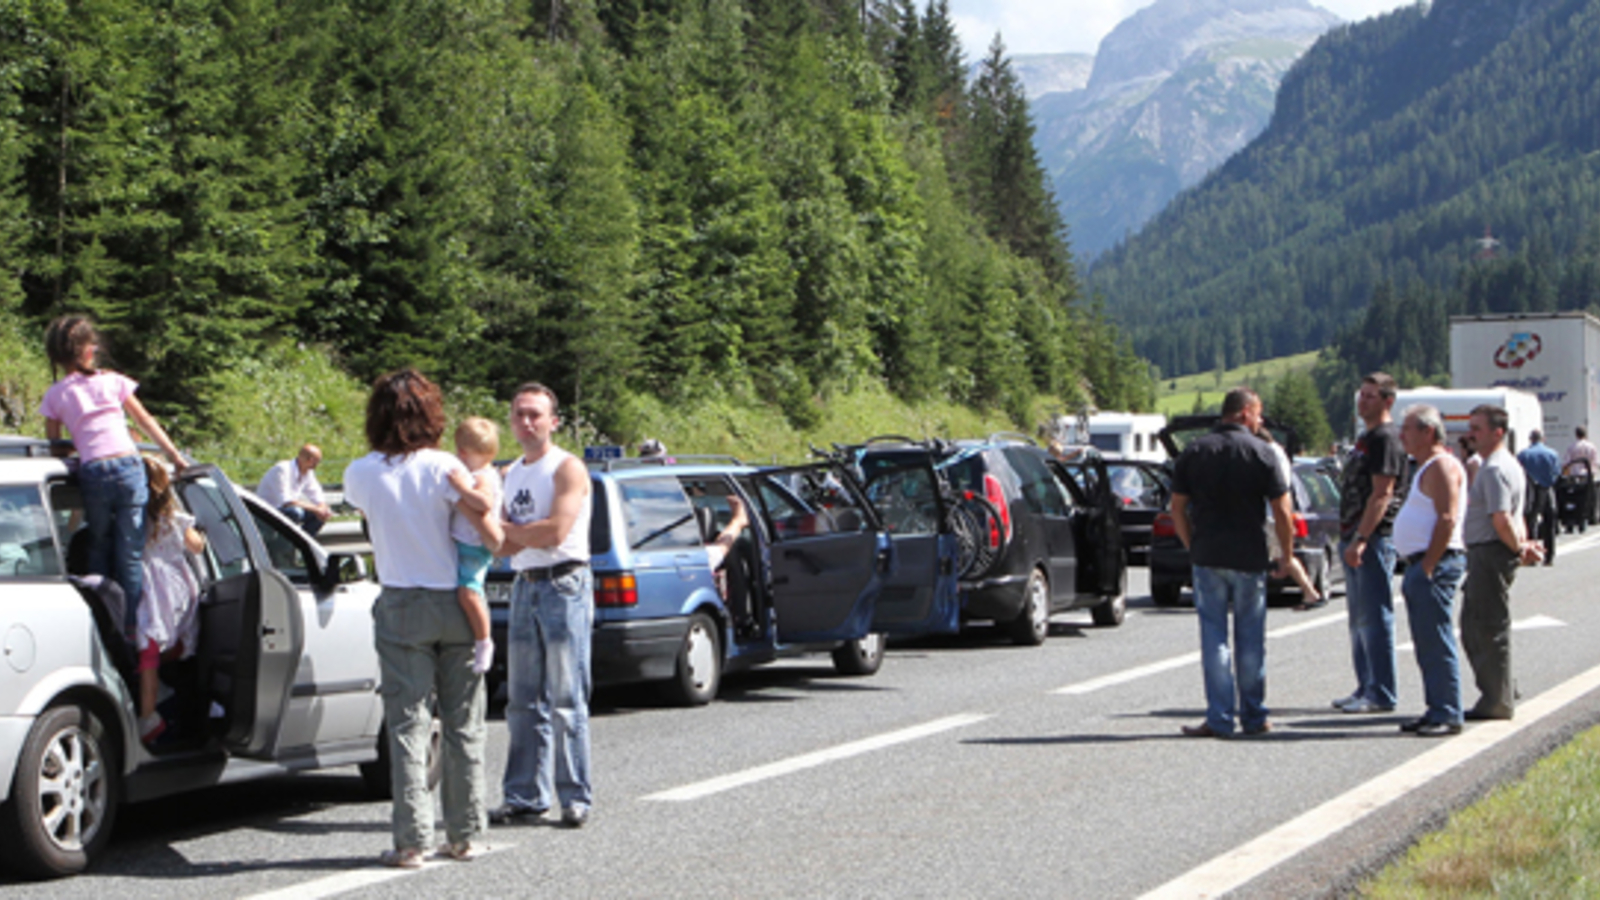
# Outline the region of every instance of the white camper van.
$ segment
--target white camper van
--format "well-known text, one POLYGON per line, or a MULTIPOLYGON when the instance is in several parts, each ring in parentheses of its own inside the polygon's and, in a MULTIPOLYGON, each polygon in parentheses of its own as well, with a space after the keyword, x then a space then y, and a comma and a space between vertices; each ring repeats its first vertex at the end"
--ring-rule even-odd
MULTIPOLYGON (((1406 408, 1414 404, 1427 404, 1439 409, 1446 427, 1448 442, 1453 448, 1458 438, 1468 433, 1470 412, 1477 406, 1487 404, 1506 408, 1509 417, 1506 447, 1512 455, 1527 447, 1529 432, 1543 427, 1543 413, 1539 399, 1533 393, 1511 388, 1452 389, 1432 387, 1397 391, 1393 412, 1395 420, 1400 421, 1406 408)), ((1357 431, 1363 427, 1358 420, 1357 431)))
POLYGON ((1070 418, 1064 419, 1065 429, 1064 442, 1071 444, 1090 444, 1109 457, 1157 462, 1165 461, 1168 456, 1156 437, 1168 422, 1164 415, 1120 412, 1101 412, 1088 417, 1088 434, 1079 433, 1078 421, 1070 418))

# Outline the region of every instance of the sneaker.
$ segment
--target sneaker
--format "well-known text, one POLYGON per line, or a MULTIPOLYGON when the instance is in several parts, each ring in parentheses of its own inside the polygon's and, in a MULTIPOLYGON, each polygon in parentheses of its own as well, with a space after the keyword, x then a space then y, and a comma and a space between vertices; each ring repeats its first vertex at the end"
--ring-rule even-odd
POLYGON ((1458 735, 1462 733, 1463 727, 1460 723, 1426 722, 1419 726, 1415 732, 1420 737, 1438 737, 1458 735))
POLYGON ((544 818, 548 813, 548 809, 540 809, 509 804, 504 804, 488 812, 488 822, 493 825, 534 824, 544 818))
POLYGON ((1358 693, 1351 693, 1353 694, 1332 701, 1331 706, 1336 709, 1343 710, 1350 705, 1362 701, 1364 698, 1358 693))
POLYGON ((167 727, 163 718, 157 712, 141 717, 138 721, 141 741, 146 744, 152 744, 165 732, 167 727))
POLYGON ((1393 712, 1394 705, 1383 705, 1364 697, 1340 707, 1343 713, 1350 714, 1368 714, 1393 712))
POLYGON ((441 845, 435 853, 437 858, 461 862, 473 861, 483 854, 484 850, 482 846, 469 840, 455 843, 446 843, 441 845))
POLYGON ((1399 724, 1399 730, 1404 733, 1417 733, 1421 727, 1428 724, 1426 719, 1418 718, 1399 724))
POLYGON ((562 811, 560 822, 563 828, 578 829, 584 827, 589 818, 589 807, 568 807, 562 811))
POLYGON ((419 848, 389 849, 380 854, 380 864, 387 867, 406 869, 417 869, 423 867, 423 854, 419 848))

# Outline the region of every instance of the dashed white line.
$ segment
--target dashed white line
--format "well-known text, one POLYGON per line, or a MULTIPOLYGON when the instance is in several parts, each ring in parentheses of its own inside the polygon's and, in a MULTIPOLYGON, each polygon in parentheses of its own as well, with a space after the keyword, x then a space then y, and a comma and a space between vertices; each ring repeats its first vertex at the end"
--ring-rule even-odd
POLYGON ((1516 720, 1479 724, 1435 748, 1198 867, 1144 895, 1140 900, 1169 900, 1215 897, 1237 888, 1466 761, 1472 759, 1569 704, 1600 687, 1600 667, 1595 667, 1518 706, 1516 720))
MULTIPOLYGON (((279 889, 247 896, 242 900, 318 900, 369 887, 442 866, 457 866, 463 863, 448 860, 428 859, 420 869, 380 868, 374 856, 373 867, 343 872, 279 889)), ((481 856, 509 849, 515 845, 497 843, 485 846, 478 852, 481 856)))
POLYGON ((989 719, 991 715, 970 713, 957 715, 796 756, 741 771, 645 796, 644 801, 690 801, 834 762, 974 724, 989 719))

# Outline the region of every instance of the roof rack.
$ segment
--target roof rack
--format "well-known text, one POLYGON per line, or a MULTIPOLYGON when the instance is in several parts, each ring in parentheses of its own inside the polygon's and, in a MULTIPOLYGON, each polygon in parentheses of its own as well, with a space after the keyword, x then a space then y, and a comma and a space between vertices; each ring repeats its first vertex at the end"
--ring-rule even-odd
POLYGON ((49 457, 55 455, 51 450, 60 448, 70 453, 74 447, 73 441, 69 439, 51 440, 26 436, 5 435, 0 437, 0 453, 20 455, 27 457, 49 457))
POLYGON ((1001 431, 990 434, 986 441, 996 443, 1004 441, 1011 441, 1018 442, 1034 446, 1038 446, 1037 442, 1032 436, 1018 432, 1001 431))
POLYGON ((623 469, 631 469, 688 464, 713 464, 743 466, 748 464, 734 455, 696 454, 674 454, 665 456, 651 457, 635 457, 613 458, 600 461, 602 471, 608 472, 623 469))

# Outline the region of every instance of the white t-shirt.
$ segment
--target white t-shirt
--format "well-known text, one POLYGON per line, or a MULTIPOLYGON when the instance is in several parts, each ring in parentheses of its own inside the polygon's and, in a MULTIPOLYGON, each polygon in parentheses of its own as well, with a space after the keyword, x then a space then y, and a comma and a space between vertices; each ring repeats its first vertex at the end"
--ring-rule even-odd
POLYGON ((450 529, 453 507, 459 496, 448 480, 449 471, 466 469, 456 455, 430 449, 388 459, 376 451, 352 462, 343 473, 345 499, 366 514, 380 582, 387 587, 455 590, 457 557, 450 529))
MULTIPOLYGON (((573 455, 552 445, 539 460, 530 464, 520 457, 506 472, 503 491, 503 509, 505 518, 515 524, 525 524, 549 518, 553 504, 555 471, 573 455)), ((512 558, 513 569, 521 569, 550 567, 569 561, 589 561, 589 532, 592 498, 585 495, 576 520, 565 540, 556 548, 524 548, 512 558)))
MULTIPOLYGON (((484 546, 482 537, 470 521, 457 510, 452 513, 451 533, 453 539, 460 543, 471 546, 484 546)), ((490 503, 490 515, 495 516, 499 514, 501 487, 501 479, 492 464, 470 474, 475 481, 481 477, 485 477, 491 492, 490 503)))
POLYGON ((296 500, 301 500, 320 506, 325 502, 323 491, 312 469, 302 476, 296 460, 291 458, 274 465, 262 479, 256 491, 257 495, 274 508, 280 508, 296 500))

